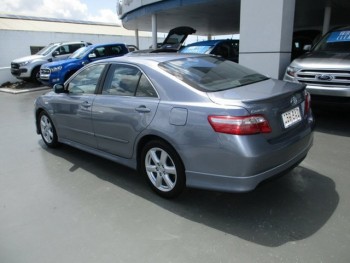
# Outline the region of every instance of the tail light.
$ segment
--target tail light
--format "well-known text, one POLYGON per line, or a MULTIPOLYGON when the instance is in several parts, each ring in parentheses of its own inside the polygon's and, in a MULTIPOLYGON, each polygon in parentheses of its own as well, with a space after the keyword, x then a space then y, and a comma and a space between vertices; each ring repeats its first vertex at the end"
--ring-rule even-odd
POLYGON ((269 124, 265 117, 261 115, 252 115, 250 116, 243 116, 239 117, 235 116, 208 116, 208 120, 212 127, 216 132, 229 134, 240 135, 246 135, 262 133, 270 133, 271 129, 269 124))
POLYGON ((309 94, 306 90, 305 92, 305 105, 304 114, 307 115, 309 111, 311 102, 311 98, 310 93, 309 94))

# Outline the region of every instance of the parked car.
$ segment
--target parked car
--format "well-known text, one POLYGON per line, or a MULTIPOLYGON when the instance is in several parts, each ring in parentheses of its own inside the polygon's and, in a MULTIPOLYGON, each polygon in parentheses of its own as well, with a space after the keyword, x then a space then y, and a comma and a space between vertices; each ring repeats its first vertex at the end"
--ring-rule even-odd
POLYGON ((236 62, 238 62, 239 50, 239 40, 227 39, 225 40, 214 40, 202 41, 190 44, 182 48, 179 52, 182 53, 210 54, 220 56, 226 59, 236 62))
POLYGON ((197 31, 196 30, 190 27, 184 26, 180 26, 182 27, 177 27, 170 30, 165 39, 162 43, 157 43, 157 48, 155 49, 151 47, 148 49, 135 51, 132 53, 147 53, 174 52, 178 52, 182 47, 182 46, 188 35, 193 34, 197 31))
POLYGON ((287 68, 284 76, 284 80, 287 81, 306 84, 308 92, 319 97, 324 99, 333 98, 341 98, 350 101, 350 26, 333 30, 326 34, 309 52, 294 60, 287 68))
POLYGON ((72 54, 68 59, 44 64, 41 66, 40 73, 39 77, 41 82, 46 85, 52 86, 55 84, 62 84, 72 75, 79 69, 91 62, 112 57, 126 55, 129 51, 125 44, 117 43, 112 43, 108 44, 96 44, 81 48, 72 54))
POLYGON ((137 51, 140 49, 138 47, 134 45, 128 44, 127 47, 129 52, 137 51))
POLYGON ((45 63, 53 61, 56 61, 68 58, 71 54, 80 48, 86 46, 90 45, 92 44, 87 42, 81 41, 76 41, 74 42, 66 42, 52 43, 47 46, 34 55, 24 57, 16 59, 11 62, 11 71, 12 75, 19 79, 24 80, 29 80, 34 82, 38 82, 40 66, 45 63))
POLYGON ((262 181, 289 170, 299 164, 306 156, 313 142, 313 119, 310 107, 310 98, 303 85, 274 80, 230 61, 214 56, 164 53, 125 56, 94 62, 81 69, 63 85, 55 85, 53 90, 37 98, 35 105, 36 130, 48 147, 55 147, 63 143, 100 156, 139 170, 145 177, 154 191, 164 197, 173 197, 181 193, 185 186, 233 192, 251 191, 262 181))
POLYGON ((299 57, 307 52, 308 47, 310 47, 317 43, 320 39, 322 35, 320 30, 313 30, 309 29, 311 30, 300 30, 293 33, 292 48, 291 57, 291 61, 299 57))

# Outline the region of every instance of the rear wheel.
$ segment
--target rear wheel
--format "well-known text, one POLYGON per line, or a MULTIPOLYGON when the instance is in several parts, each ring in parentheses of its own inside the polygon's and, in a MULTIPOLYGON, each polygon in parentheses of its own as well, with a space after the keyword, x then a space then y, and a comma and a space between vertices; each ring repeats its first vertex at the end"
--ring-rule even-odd
POLYGON ((166 143, 160 140, 156 140, 150 142, 146 144, 142 151, 141 156, 141 169, 143 174, 148 181, 152 189, 158 194, 163 197, 170 198, 178 196, 185 188, 185 171, 184 167, 180 158, 174 149, 166 143))
POLYGON ((47 113, 43 111, 43 112, 40 113, 39 118, 40 131, 42 138, 44 142, 48 147, 53 148, 57 147, 59 145, 57 135, 56 130, 53 123, 51 119, 47 113))

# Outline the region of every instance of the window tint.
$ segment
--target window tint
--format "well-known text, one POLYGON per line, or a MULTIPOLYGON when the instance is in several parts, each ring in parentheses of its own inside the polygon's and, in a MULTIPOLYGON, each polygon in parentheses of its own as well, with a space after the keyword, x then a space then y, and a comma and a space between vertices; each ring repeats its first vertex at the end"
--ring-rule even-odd
POLYGON ((60 46, 57 50, 61 56, 62 55, 68 54, 70 53, 69 50, 69 45, 62 45, 64 46, 60 46))
POLYGON ((157 94, 153 87, 149 81, 143 73, 140 79, 138 87, 137 86, 136 96, 141 97, 157 97, 157 94))
POLYGON ((126 65, 114 65, 111 69, 111 77, 106 81, 101 94, 108 95, 130 96, 145 97, 158 97, 157 93, 145 75, 137 68, 132 66, 126 65))
POLYGON ((70 44, 69 47, 69 52, 72 53, 79 49, 80 48, 84 46, 84 44, 82 43, 78 44, 70 44))
POLYGON ((112 69, 112 77, 110 81, 103 87, 102 94, 118 95, 125 96, 134 96, 141 74, 140 70, 134 67, 126 65, 115 65, 112 69))
POLYGON ((324 36, 322 40, 316 45, 314 49, 315 51, 332 52, 345 52, 349 53, 350 51, 350 31, 346 30, 344 31, 337 31, 331 32, 324 36))
POLYGON ((108 46, 107 48, 107 52, 108 56, 115 56, 126 53, 127 52, 123 52, 123 48, 119 45, 114 45, 116 46, 108 46))
POLYGON ((97 64, 86 68, 73 78, 69 85, 68 89, 70 94, 94 94, 96 89, 97 84, 100 77, 105 66, 105 64, 97 64))
POLYGON ((254 83, 260 81, 268 79, 268 78, 254 71, 233 62, 219 58, 208 56, 203 56, 199 57, 192 57, 168 61, 159 64, 159 67, 186 83, 199 90, 207 92, 212 92, 229 89, 254 83))

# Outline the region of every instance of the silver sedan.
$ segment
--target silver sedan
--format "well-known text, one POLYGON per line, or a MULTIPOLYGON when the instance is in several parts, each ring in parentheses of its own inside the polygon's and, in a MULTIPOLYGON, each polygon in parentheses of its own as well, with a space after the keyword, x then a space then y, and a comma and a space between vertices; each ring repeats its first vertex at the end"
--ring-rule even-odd
POLYGON ((304 159, 312 145, 314 122, 310 106, 310 97, 303 85, 271 79, 235 63, 221 58, 204 55, 170 54, 136 54, 92 63, 77 72, 63 85, 56 85, 53 90, 37 98, 35 105, 36 129, 48 147, 55 147, 63 143, 103 157, 138 170, 146 178, 154 191, 164 197, 174 197, 180 194, 185 187, 192 187, 233 192, 243 192, 253 190, 261 182, 276 175, 282 174, 296 166, 304 159))

